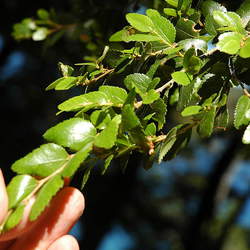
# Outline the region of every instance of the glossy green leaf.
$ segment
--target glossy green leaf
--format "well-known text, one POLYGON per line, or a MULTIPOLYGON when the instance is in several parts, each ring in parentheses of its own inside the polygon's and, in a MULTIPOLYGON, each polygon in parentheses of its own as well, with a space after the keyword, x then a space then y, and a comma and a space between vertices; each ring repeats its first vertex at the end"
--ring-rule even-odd
POLYGON ((40 19, 45 20, 49 19, 49 12, 47 10, 43 9, 38 9, 37 14, 37 15, 40 19))
POLYGON ((91 173, 92 167, 89 167, 85 170, 81 185, 81 189, 83 189, 85 186, 89 178, 91 173))
POLYGON ((135 73, 127 76, 126 77, 124 81, 124 83, 129 90, 130 90, 133 88, 135 88, 136 93, 141 94, 143 94, 147 92, 152 80, 151 79, 150 77, 144 74, 139 73, 135 73))
POLYGON ((118 42, 123 41, 128 42, 129 40, 129 34, 128 30, 124 29, 121 30, 116 32, 109 38, 110 43, 111 42, 118 42))
POLYGON ((228 32, 221 34, 218 39, 220 40, 219 41, 216 45, 216 47, 221 51, 230 54, 235 54, 239 51, 241 44, 242 38, 243 40, 243 35, 240 34, 236 32, 228 32))
POLYGON ((83 146, 89 142, 94 141, 94 138, 96 134, 96 130, 92 123, 81 118, 72 118, 67 120, 66 120, 47 130, 43 136, 47 141, 53 142, 62 146, 67 147, 68 147, 73 150, 80 150, 83 146))
POLYGON ((23 217, 25 205, 19 205, 9 216, 6 222, 5 222, 3 231, 8 231, 12 229, 13 228, 18 225, 22 218, 23 217))
POLYGON ((65 90, 69 89, 74 86, 75 86, 78 79, 77 77, 62 77, 58 79, 49 85, 46 89, 47 90, 55 89, 58 90, 65 90))
POLYGON ((235 111, 234 120, 234 125, 236 129, 238 129, 242 126, 244 125, 248 125, 249 121, 249 120, 246 116, 246 114, 250 108, 250 100, 248 96, 242 95, 238 100, 235 111))
POLYGON ((204 138, 211 136, 211 135, 213 131, 215 118, 216 112, 216 108, 215 106, 211 106, 209 110, 204 112, 204 113, 198 127, 198 132, 201 137, 204 138))
POLYGON ((154 113, 153 120, 157 121, 158 125, 158 130, 162 129, 163 126, 165 122, 165 118, 167 111, 167 106, 163 99, 160 98, 156 100, 156 101, 149 105, 154 113))
POLYGON ((185 117, 185 116, 189 116, 194 115, 199 113, 202 108, 201 106, 193 105, 195 106, 190 106, 185 108, 181 113, 181 115, 185 117))
POLYGON ((64 64, 61 62, 59 62, 58 65, 59 69, 61 73, 64 77, 67 77, 71 76, 74 71, 74 68, 68 65, 64 64))
POLYGON ((188 73, 180 71, 178 71, 171 74, 173 80, 177 83, 181 85, 185 85, 183 86, 190 84, 192 80, 192 75, 189 75, 188 73))
POLYGON ((241 16, 242 22, 244 27, 246 27, 250 20, 250 0, 245 0, 240 6, 240 7, 237 11, 237 13, 241 16))
POLYGON ((136 13, 128 13, 126 16, 126 18, 130 25, 139 31, 144 32, 150 32, 152 30, 152 26, 153 26, 152 22, 148 16, 136 13))
POLYGON ((176 35, 179 40, 188 39, 194 38, 199 36, 199 30, 196 30, 195 27, 196 23, 194 21, 186 19, 187 18, 180 18, 177 23, 176 26, 176 35))
POLYGON ((96 136, 94 144, 97 147, 108 149, 112 148, 115 144, 116 139, 117 137, 119 126, 121 122, 121 117, 119 114, 112 119, 105 129, 101 131, 101 133, 96 136))
POLYGON ((215 128, 223 129, 225 130, 227 128, 229 120, 229 115, 228 108, 225 106, 221 108, 218 115, 216 116, 215 123, 215 128))
POLYGON ((159 154, 158 162, 160 163, 163 159, 164 157, 169 151, 174 144, 176 140, 177 127, 172 128, 168 133, 167 132, 166 138, 162 144, 161 145, 160 151, 159 154))
POLYGON ((241 48, 239 54, 242 58, 249 58, 250 56, 250 38, 247 39, 242 41, 244 42, 241 43, 241 48))
MULTIPOLYGON (((171 8, 164 8, 164 10, 163 10, 166 15, 176 17, 177 15, 177 11, 175 9, 171 8)), ((178 14, 180 14, 179 12, 178 14)))
POLYGON ((153 29, 153 34, 155 34, 161 38, 163 42, 169 45, 173 43, 175 40, 176 32, 175 28, 171 22, 167 19, 164 17, 160 15, 158 11, 152 9, 148 9, 146 12, 147 16, 152 20, 154 26, 153 29))
POLYGON ((208 15, 212 16, 213 12, 216 11, 220 11, 225 12, 228 10, 225 7, 217 2, 210 0, 206 0, 208 1, 203 1, 202 6, 202 12, 204 16, 208 16, 208 15))
POLYGON ((50 144, 45 144, 34 150, 30 153, 24 157, 18 160, 12 165, 11 169, 15 172, 19 174, 28 174, 43 177, 50 175, 65 164, 67 162, 68 158, 68 154, 63 147, 60 146, 52 143, 48 143, 50 144))
POLYGON ((90 120, 93 125, 98 129, 104 129, 111 120, 111 117, 108 110, 97 110, 93 112, 92 113, 90 117, 90 120))
POLYGON ((81 109, 84 111, 86 111, 94 107, 113 106, 117 106, 117 104, 111 103, 107 97, 105 93, 98 91, 94 91, 86 94, 80 95, 69 99, 62 103, 58 106, 58 109, 62 111, 77 111, 81 109))
POLYGON ((153 123, 148 124, 145 130, 145 134, 148 136, 152 136, 156 134, 156 129, 157 131, 155 124, 156 123, 151 122, 153 123))
POLYGON ((72 177, 78 169, 80 166, 85 160, 89 155, 91 150, 92 150, 93 143, 92 142, 87 144, 79 150, 76 154, 72 155, 70 159, 66 165, 62 172, 62 176, 65 177, 72 177))
POLYGON ((38 181, 34 178, 28 175, 18 175, 14 177, 8 185, 7 187, 7 191, 8 195, 9 203, 8 202, 9 209, 13 209, 15 207, 25 198, 34 190, 38 183, 38 181))
POLYGON ((248 125, 244 132, 242 139, 242 142, 245 144, 250 144, 250 125, 248 125))
POLYGON ((127 104, 123 107, 122 112, 122 126, 124 131, 130 130, 134 128, 139 126, 140 128, 141 124, 139 119, 136 115, 133 108, 130 104, 127 104))
POLYGON ((146 104, 150 104, 154 102, 155 101, 160 98, 160 94, 154 90, 152 88, 150 91, 145 94, 141 95, 143 103, 146 104))
POLYGON ((122 88, 111 86, 101 86, 99 89, 100 92, 105 93, 105 94, 107 98, 111 103, 119 105, 124 103, 127 97, 127 91, 122 88))
POLYGON ((133 34, 128 36, 126 41, 128 42, 132 41, 131 42, 133 41, 144 42, 149 42, 158 41, 161 39, 158 36, 149 34, 133 34))
POLYGON ((64 182, 60 175, 56 175, 45 184, 44 185, 40 190, 37 195, 36 199, 32 207, 29 217, 30 220, 32 221, 36 220, 39 215, 43 212, 46 207, 47 206, 48 206, 50 201, 55 194, 63 187, 64 183, 64 182))
POLYGON ((230 28, 229 30, 234 31, 240 32, 244 34, 245 32, 240 16, 233 12, 213 11, 213 17, 217 24, 221 26, 226 26, 230 28))
POLYGON ((114 157, 114 155, 109 155, 105 160, 102 172, 102 174, 103 176, 106 172, 110 164, 114 157))

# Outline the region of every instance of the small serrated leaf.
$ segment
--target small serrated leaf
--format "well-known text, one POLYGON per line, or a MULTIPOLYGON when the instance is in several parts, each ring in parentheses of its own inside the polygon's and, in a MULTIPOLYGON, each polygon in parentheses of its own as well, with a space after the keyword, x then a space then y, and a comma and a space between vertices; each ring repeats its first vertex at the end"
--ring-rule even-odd
POLYGON ((109 101, 115 104, 123 104, 125 101, 127 97, 127 93, 125 89, 113 86, 101 86, 99 89, 99 91, 105 93, 109 101))
POLYGON ((139 31, 144 32, 150 32, 152 29, 153 24, 151 20, 148 16, 136 13, 128 13, 126 16, 126 18, 130 25, 139 31))
POLYGON ((28 175, 17 175, 11 180, 7 187, 7 191, 9 203, 8 204, 9 209, 13 209, 15 207, 26 197, 34 190, 38 183, 38 181, 34 178, 28 175))
POLYGON ((174 144, 176 140, 176 136, 177 136, 176 134, 178 129, 179 128, 175 127, 173 128, 167 133, 166 138, 162 144, 161 145, 160 151, 159 154, 158 162, 160 163, 163 159, 164 157, 169 151, 174 144))
POLYGON ((102 174, 103 176, 106 172, 110 164, 114 157, 113 153, 112 155, 109 155, 105 160, 102 172, 102 174))
POLYGON ((19 174, 27 174, 34 175, 42 177, 45 177, 50 175, 59 168, 63 166, 63 164, 67 162, 68 158, 68 154, 63 147, 60 146, 52 143, 48 143, 41 146, 37 149, 34 150, 30 153, 24 157, 18 160, 12 165, 11 169, 15 172, 19 174))
POLYGON ((248 96, 242 95, 238 100, 235 111, 234 120, 234 125, 236 129, 238 129, 242 126, 244 125, 248 125, 249 121, 249 120, 246 116, 246 114, 250 108, 250 100, 248 96))
POLYGON ((19 205, 10 215, 4 225, 3 231, 5 232, 10 230, 16 226, 18 225, 18 224, 21 220, 23 216, 24 212, 25 205, 19 205))
POLYGON ((193 76, 188 74, 188 73, 180 71, 178 71, 171 74, 173 80, 177 83, 181 85, 185 85, 184 86, 188 85, 192 82, 193 76))
POLYGON ((194 106, 189 106, 184 109, 181 113, 181 115, 185 117, 185 116, 189 116, 194 115, 199 113, 202 108, 203 107, 196 105, 192 105, 194 106))
POLYGON ((200 122, 197 130, 200 136, 203 138, 209 137, 212 134, 214 126, 214 122, 216 113, 216 108, 215 106, 211 106, 209 110, 204 112, 204 113, 200 122))
POLYGON ((81 118, 73 118, 66 120, 47 130, 43 136, 47 141, 53 142, 65 147, 69 147, 71 149, 76 151, 81 149, 84 145, 91 141, 94 141, 94 138, 96 134, 96 130, 92 123, 88 121, 81 118))
POLYGON ((114 117, 106 127, 104 130, 102 130, 100 134, 96 136, 94 144, 97 147, 108 149, 112 148, 115 144, 115 142, 117 137, 119 126, 121 122, 121 115, 118 115, 114 117))
POLYGON ((37 218, 44 210, 48 205, 53 196, 63 187, 64 183, 64 182, 60 175, 57 175, 52 178, 42 187, 38 193, 35 201, 32 207, 29 217, 30 221, 33 221, 37 219, 37 218))
POLYGON ((168 45, 172 44, 175 40, 176 32, 174 25, 167 19, 165 17, 161 16, 157 10, 149 9, 146 12, 149 17, 152 21, 154 26, 153 29, 153 33, 154 33, 159 36, 162 40, 163 41, 168 45))
POLYGON ((71 158, 66 165, 62 172, 62 176, 65 177, 72 177, 80 166, 85 160, 89 155, 89 154, 92 149, 93 144, 92 142, 87 144, 84 147, 71 157, 71 158))

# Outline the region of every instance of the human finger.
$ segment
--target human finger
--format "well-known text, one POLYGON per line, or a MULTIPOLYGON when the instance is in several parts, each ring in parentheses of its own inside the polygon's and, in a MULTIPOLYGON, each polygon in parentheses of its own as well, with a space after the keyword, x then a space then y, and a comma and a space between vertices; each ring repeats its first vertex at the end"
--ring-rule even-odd
POLYGON ((46 250, 54 241, 67 233, 75 223, 81 215, 84 209, 84 198, 81 192, 74 188, 70 187, 66 187, 59 192, 52 200, 51 204, 43 220, 41 220, 35 225, 33 229, 24 234, 20 239, 18 239, 10 249, 13 250, 20 250, 24 245, 26 250, 32 250, 37 249, 42 250, 46 250))
POLYGON ((78 250, 80 249, 77 241, 73 236, 69 235, 64 235, 58 239, 49 246, 48 250, 78 250))
POLYGON ((0 212, 1 210, 0 215, 0 225, 1 225, 7 214, 8 208, 8 197, 5 184, 3 176, 1 169, 0 170, 0 212))

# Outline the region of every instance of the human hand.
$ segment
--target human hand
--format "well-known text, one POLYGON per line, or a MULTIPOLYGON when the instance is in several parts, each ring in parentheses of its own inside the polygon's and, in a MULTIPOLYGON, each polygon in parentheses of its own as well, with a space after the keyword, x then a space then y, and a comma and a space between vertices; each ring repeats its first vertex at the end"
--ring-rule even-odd
MULTIPOLYGON (((11 230, 0 235, 0 250, 21 250, 19 249, 30 250, 78 250, 79 246, 76 239, 72 236, 66 234, 79 218, 83 212, 84 208, 84 197, 80 191, 71 187, 65 187, 52 199, 49 205, 36 221, 29 221, 29 213, 35 200, 35 197, 29 200, 25 208, 24 216, 19 224, 11 230)), ((8 211, 8 198, 4 178, 0 169, 0 225, 4 220, 8 211)))

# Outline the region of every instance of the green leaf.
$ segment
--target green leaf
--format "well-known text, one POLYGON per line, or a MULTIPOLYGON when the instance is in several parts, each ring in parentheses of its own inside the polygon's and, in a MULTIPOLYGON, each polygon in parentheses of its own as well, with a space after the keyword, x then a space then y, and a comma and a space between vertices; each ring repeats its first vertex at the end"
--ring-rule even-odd
POLYGON ((147 42, 159 41, 161 39, 158 36, 149 34, 131 34, 133 35, 129 35, 124 41, 130 42, 130 41, 147 42))
POLYGON ((150 104, 154 102, 155 101, 160 98, 160 94, 154 90, 152 88, 150 91, 145 94, 141 95, 143 102, 143 104, 150 104))
POLYGON ((110 106, 120 106, 116 104, 110 102, 105 93, 98 91, 94 91, 86 94, 81 95, 74 97, 71 98, 62 103, 58 106, 58 109, 62 111, 77 111, 81 109, 85 112, 86 111, 94 107, 97 108, 97 107, 110 106))
POLYGON ((183 86, 190 84, 192 80, 192 75, 189 75, 188 73, 180 71, 178 71, 171 74, 173 80, 177 83, 181 85, 185 85, 183 86))
POLYGON ((167 133, 166 138, 162 144, 161 143, 161 147, 160 149, 158 161, 159 163, 162 162, 162 161, 164 157, 169 151, 174 144, 177 138, 176 139, 176 134, 178 129, 179 128, 175 127, 173 128, 167 133))
POLYGON ((191 74, 197 74, 201 68, 202 66, 202 61, 199 57, 195 56, 195 50, 194 48, 190 48, 185 54, 184 56, 183 65, 185 69, 185 71, 191 74))
POLYGON ((99 91, 106 94, 108 100, 114 104, 115 104, 119 105, 124 103, 127 97, 127 91, 122 88, 111 86, 101 86, 99 89, 99 91))
POLYGON ((152 31, 152 25, 153 25, 151 20, 150 19, 150 18, 145 15, 140 14, 136 13, 128 13, 126 16, 126 18, 130 25, 134 27, 136 29, 142 32, 148 32, 152 31))
POLYGON ((199 113, 202 108, 201 106, 193 105, 195 106, 190 106, 185 108, 181 113, 181 115, 185 117, 185 116, 189 116, 194 115, 199 113))
POLYGON ((242 95, 238 100, 235 111, 234 120, 234 125, 236 129, 238 129, 242 126, 244 125, 248 125, 249 121, 249 120, 246 116, 246 114, 250 108, 250 100, 248 96, 242 95))
POLYGON ((64 77, 68 77, 71 76, 74 71, 74 68, 68 65, 62 64, 64 63, 59 62, 58 65, 59 69, 61 73, 64 77))
POLYGON ((177 105, 177 111, 182 111, 191 101, 192 97, 194 93, 194 82, 193 82, 190 84, 185 86, 181 86, 179 94, 179 97, 177 105))
POLYGON ((194 38, 199 36, 199 30, 196 30, 195 27, 196 23, 194 21, 186 19, 187 18, 180 18, 177 23, 176 26, 176 35, 178 39, 178 40, 182 40, 187 39, 194 38))
POLYGON ((84 145, 92 141, 94 141, 94 138, 96 134, 96 130, 92 123, 81 118, 72 118, 67 120, 66 120, 47 130, 45 134, 42 136, 48 141, 53 142, 60 145, 65 147, 69 147, 71 149, 76 151, 81 149, 84 145))
POLYGON ((41 41, 45 39, 46 39, 46 38, 49 33, 48 29, 43 27, 39 28, 32 34, 32 39, 35 41, 41 41))
POLYGON ((34 175, 42 177, 45 177, 50 175, 65 164, 67 162, 68 158, 68 154, 63 147, 60 146, 52 143, 48 143, 50 144, 45 144, 34 150, 30 153, 24 157, 18 160, 12 165, 11 169, 15 172, 19 174, 27 174, 34 175))
POLYGON ((15 207, 25 198, 34 190, 38 183, 36 179, 28 175, 18 175, 14 177, 8 185, 7 188, 7 192, 9 201, 8 205, 9 209, 13 209, 15 207))
POLYGON ((65 177, 72 177, 78 169, 80 166, 85 160, 89 155, 89 154, 92 149, 93 143, 88 143, 75 154, 71 156, 70 160, 68 162, 62 172, 62 176, 65 177))
POLYGON ((250 0, 245 0, 240 6, 240 7, 237 11, 237 12, 241 17, 242 22, 244 27, 246 27, 248 24, 250 20, 250 0))
POLYGON ((81 191, 83 189, 87 182, 90 176, 90 175, 92 168, 93 167, 89 167, 85 170, 84 175, 82 181, 81 187, 81 191))
POLYGON ((108 149, 112 148, 115 144, 118 132, 119 126, 121 122, 121 115, 118 115, 114 117, 104 130, 102 130, 100 134, 96 136, 94 144, 97 147, 108 149))
POLYGON ((97 110, 93 112, 92 113, 90 117, 91 123, 98 129, 102 129, 100 130, 104 129, 111 120, 111 117, 109 113, 109 110, 97 110))
POLYGON ((114 157, 113 153, 112 155, 110 155, 105 159, 104 166, 102 171, 102 175, 104 175, 106 172, 110 164, 114 157))
POLYGON ((150 77, 144 74, 139 73, 135 73, 127 76, 126 77, 124 81, 124 83, 129 90, 135 88, 136 93, 140 94, 144 94, 147 92, 150 85, 152 81, 150 77))
POLYGON ((243 136, 242 141, 244 144, 250 144, 250 125, 248 125, 244 132, 243 136))
POLYGON ((124 131, 128 131, 136 127, 140 127, 141 125, 139 118, 136 115, 132 106, 133 105, 127 104, 123 107, 122 112, 122 126, 124 131))
POLYGON ((3 231, 5 231, 3 232, 11 230, 13 228, 18 225, 22 218, 23 217, 25 205, 19 205, 10 215, 7 220, 5 224, 4 223, 4 227, 3 231))
POLYGON ((168 45, 172 44, 175 40, 176 32, 175 28, 171 22, 167 19, 164 17, 160 15, 158 11, 152 9, 148 9, 146 12, 149 17, 152 21, 154 26, 153 30, 153 34, 155 34, 159 36, 162 40, 162 41, 168 45))
POLYGON ((64 183, 64 182, 60 175, 57 175, 52 178, 46 183, 44 185, 40 190, 37 195, 36 199, 32 207, 29 217, 30 221, 33 221, 37 219, 37 218, 44 210, 49 203, 53 196, 63 187, 64 183))
POLYGON ((247 39, 242 41, 241 46, 241 48, 239 54, 242 58, 249 58, 250 56, 250 38, 247 39))
POLYGON ((204 16, 212 16, 213 12, 215 11, 219 11, 226 12, 227 10, 224 6, 216 2, 211 0, 207 0, 202 3, 202 12, 204 16))
POLYGON ((228 32, 221 34, 218 39, 220 40, 219 41, 216 46, 217 46, 218 50, 219 50, 226 53, 231 54, 235 54, 239 51, 241 44, 241 42, 244 36, 236 32, 228 32))
POLYGON ((225 129, 227 128, 229 120, 229 115, 228 108, 225 106, 221 108, 218 115, 217 116, 215 120, 215 126, 216 128, 225 129))
POLYGON ((203 138, 209 137, 212 134, 214 126, 214 122, 216 113, 216 107, 211 105, 210 110, 204 112, 203 116, 199 124, 198 128, 197 132, 198 130, 199 135, 203 138))
MULTIPOLYGON (((164 8, 163 10, 166 15, 176 17, 177 15, 177 11, 175 9, 171 8, 164 8)), ((178 14, 180 14, 179 12, 178 14)))
POLYGON ((77 77, 62 77, 58 79, 50 84, 46 89, 47 90, 55 89, 58 90, 65 90, 69 89, 74 86, 75 86, 78 79, 77 77))
POLYGON ((153 122, 149 124, 148 124, 145 130, 145 134, 148 136, 152 136, 156 134, 156 127, 154 123, 153 122))
POLYGON ((38 9, 37 14, 37 15, 40 19, 45 20, 49 19, 49 12, 47 10, 43 9, 38 9))
POLYGON ((118 31, 112 35, 109 39, 110 42, 118 42, 123 41, 128 42, 129 40, 128 41, 129 34, 128 30, 124 29, 123 29, 119 31, 118 31))
POLYGON ((217 24, 221 26, 226 26, 231 28, 228 30, 236 31, 244 34, 246 33, 242 23, 241 20, 240 16, 233 12, 226 12, 218 11, 214 11, 213 13, 213 17, 217 24))
POLYGON ((165 122, 165 118, 167 111, 167 106, 163 99, 160 98, 156 100, 156 101, 151 104, 150 105, 150 106, 152 110, 155 114, 154 113, 153 120, 154 120, 158 122, 158 130, 162 129, 163 126, 165 122))

